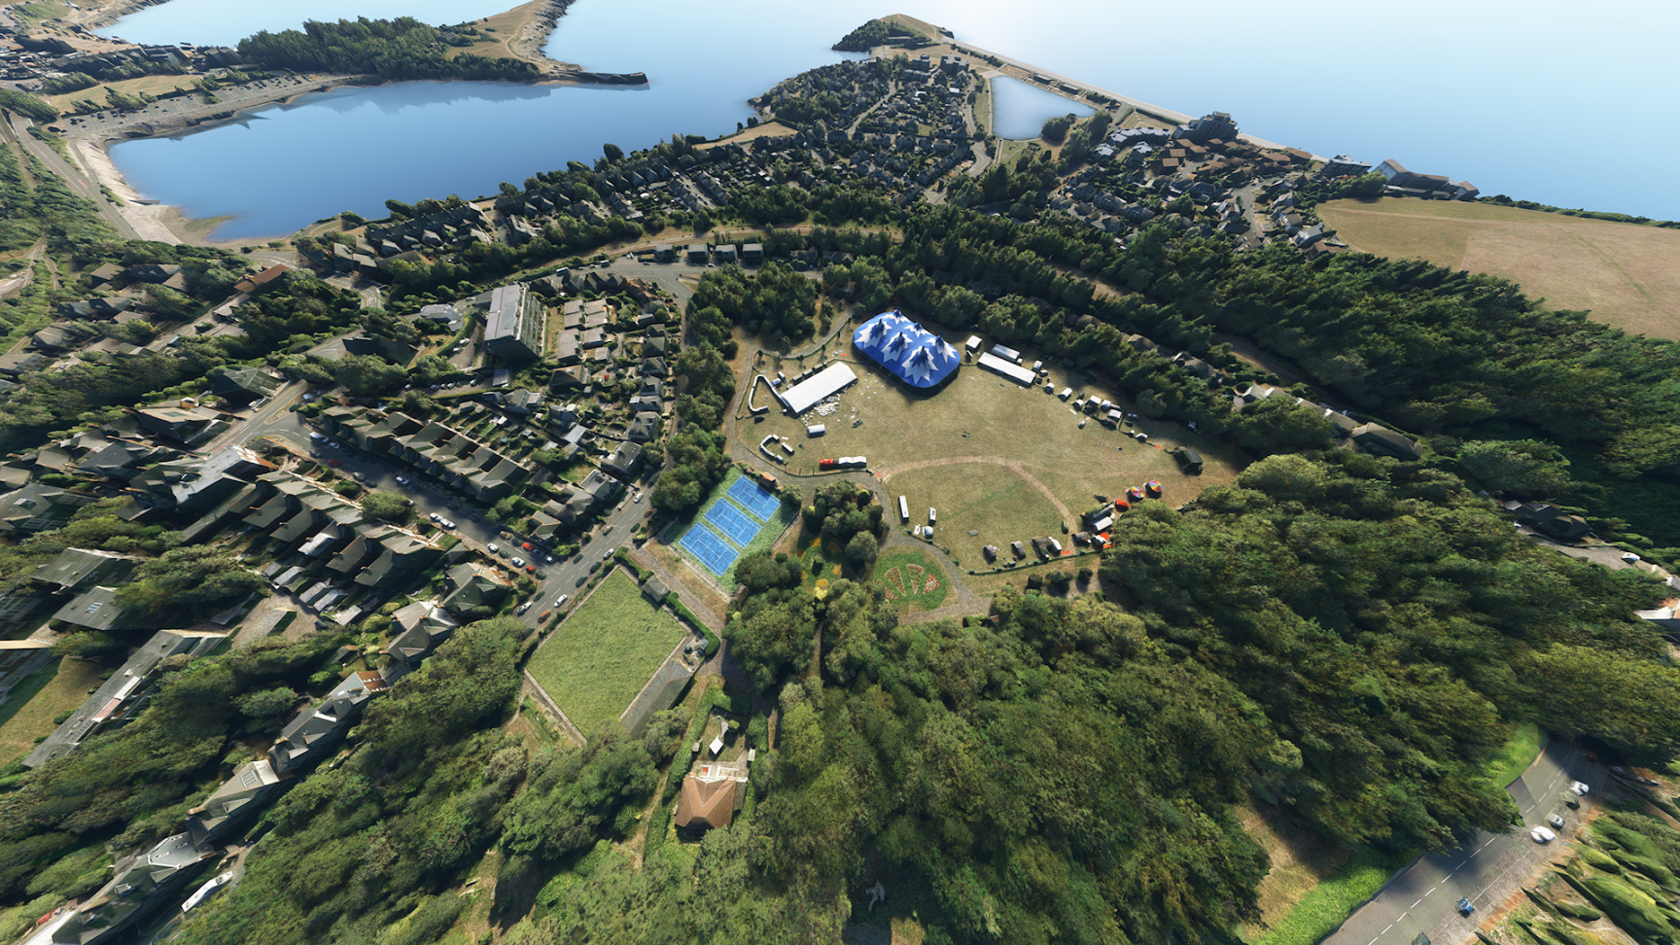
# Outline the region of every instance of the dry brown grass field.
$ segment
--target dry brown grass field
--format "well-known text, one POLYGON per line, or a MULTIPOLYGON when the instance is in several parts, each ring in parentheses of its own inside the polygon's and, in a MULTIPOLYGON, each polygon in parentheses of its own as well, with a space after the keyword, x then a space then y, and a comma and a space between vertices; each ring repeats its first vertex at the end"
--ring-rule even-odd
POLYGON ((1547 308, 1589 311, 1594 319, 1625 330, 1654 337, 1680 339, 1680 230, 1567 216, 1562 214, 1477 203, 1381 198, 1370 203, 1349 199, 1320 204, 1319 214, 1352 248, 1391 258, 1420 258, 1448 268, 1496 275, 1520 283, 1530 298, 1543 299, 1547 308))
POLYGON ((99 664, 75 659, 60 659, 56 665, 51 664, 43 671, 52 675, 33 695, 21 687, 13 693, 13 698, 27 698, 27 702, 17 708, 0 728, 0 765, 8 764, 32 751, 37 737, 51 734, 59 725, 54 720, 57 715, 79 708, 87 700, 90 690, 100 686, 100 677, 105 668, 99 664))
MULTIPOLYGON (((1076 528, 1079 513, 1096 505, 1095 495, 1118 496, 1152 478, 1164 484, 1164 500, 1175 505, 1190 501, 1206 486, 1231 482, 1244 463, 1241 453, 1167 422, 1142 419, 1134 428, 1150 436, 1147 445, 1073 411, 1069 404, 1039 388, 1025 389, 968 363, 961 367, 957 377, 936 394, 914 393, 848 346, 847 359, 860 381, 838 396, 838 409, 826 417, 812 411, 797 419, 783 415, 778 406, 757 422, 744 416, 736 422, 736 437, 755 447, 770 433, 786 436, 796 449, 783 468, 800 475, 814 475, 822 458, 864 455, 889 494, 887 517, 895 529, 926 523, 928 507, 939 509, 934 544, 950 548, 963 567, 985 568, 980 548, 1048 534, 1061 538, 1063 521, 1076 528), (1204 455, 1203 475, 1184 475, 1167 449, 1189 445, 1204 455), (906 495, 912 521, 900 521, 896 499, 906 495), (807 424, 824 423, 826 436, 807 438, 807 424)), ((1056 387, 1113 399, 1114 393, 1080 374, 1054 366, 1050 375, 1056 387)), ((820 476, 800 483, 807 491, 825 481, 820 476)), ((754 375, 749 371, 740 383, 743 398, 754 375)), ((769 398, 760 385, 757 403, 769 398)), ((1123 410, 1135 409, 1124 400, 1116 402, 1123 410)))

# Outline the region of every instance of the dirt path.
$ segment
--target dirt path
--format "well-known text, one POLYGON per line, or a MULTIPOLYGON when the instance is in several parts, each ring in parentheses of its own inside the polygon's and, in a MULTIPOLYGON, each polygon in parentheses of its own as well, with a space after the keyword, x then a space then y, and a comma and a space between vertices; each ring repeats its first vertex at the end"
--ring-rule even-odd
POLYGON ((897 474, 921 469, 964 464, 983 463, 999 465, 1012 470, 1023 478, 1053 504, 1064 521, 1071 521, 1076 517, 1053 493, 1018 461, 996 456, 971 456, 967 457, 948 457, 903 463, 880 467, 878 471, 884 484, 897 474))

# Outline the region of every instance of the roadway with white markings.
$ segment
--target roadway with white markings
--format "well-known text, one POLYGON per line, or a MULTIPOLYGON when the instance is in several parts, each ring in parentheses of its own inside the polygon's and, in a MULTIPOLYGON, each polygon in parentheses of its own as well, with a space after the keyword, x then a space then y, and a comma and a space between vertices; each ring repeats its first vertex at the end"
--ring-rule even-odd
POLYGON ((1461 847, 1447 853, 1424 856, 1394 876, 1378 895, 1352 914, 1341 927, 1322 941, 1321 945, 1406 945, 1423 933, 1436 945, 1457 945, 1470 940, 1488 910, 1515 894, 1540 865, 1569 843, 1607 779, 1603 769, 1586 759, 1572 742, 1551 738, 1533 765, 1508 787, 1523 822, 1504 835, 1479 832, 1461 847), (1554 842, 1543 846, 1532 839, 1529 831, 1555 812, 1567 821, 1554 842), (1564 801, 1573 780, 1588 784, 1592 793, 1580 798, 1581 810, 1569 810, 1564 801), (1458 913, 1458 899, 1466 898, 1479 911, 1467 917, 1458 913))

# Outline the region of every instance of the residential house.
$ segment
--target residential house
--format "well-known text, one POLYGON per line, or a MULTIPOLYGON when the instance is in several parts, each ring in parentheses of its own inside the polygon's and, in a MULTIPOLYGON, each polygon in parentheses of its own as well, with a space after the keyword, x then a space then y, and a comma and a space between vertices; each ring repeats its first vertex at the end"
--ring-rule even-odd
POLYGON ((321 759, 343 736, 347 730, 361 715, 367 701, 389 689, 388 683, 379 672, 364 671, 348 674, 321 704, 306 710, 286 726, 268 753, 268 760, 276 775, 287 775, 321 759))
POLYGON ((478 608, 494 608, 513 591, 512 584, 495 569, 475 562, 465 562, 449 569, 446 573, 446 581, 450 591, 440 604, 442 608, 457 616, 478 608))
POLYGON ((636 442, 626 441, 621 443, 608 459, 602 462, 602 468, 622 480, 630 480, 640 466, 643 450, 642 446, 636 442))
POLYGON ((253 295, 260 294, 270 288, 291 269, 283 264, 275 264, 253 275, 248 276, 236 283, 234 287, 237 292, 253 295))
POLYGON ((249 822, 293 777, 276 773, 270 761, 264 758, 239 766, 231 778, 201 804, 187 812, 186 825, 193 843, 204 849, 218 845, 238 827, 249 822))
POLYGON ((68 521, 75 511, 94 501, 95 497, 73 493, 37 482, 31 483, 4 496, 0 501, 0 532, 36 532, 59 527, 68 521))
POLYGON ((394 630, 391 642, 385 651, 392 658, 404 663, 416 663, 428 656, 460 626, 451 614, 435 601, 417 601, 402 608, 392 615, 394 630))
POLYGON ((178 441, 189 447, 196 447, 210 440, 229 428, 230 424, 218 418, 213 412, 199 408, 185 408, 166 406, 158 406, 135 411, 135 415, 143 429, 150 435, 178 441))
POLYGON ((1388 456, 1403 460, 1413 460, 1422 457, 1422 452, 1416 443, 1400 434, 1374 423, 1367 423, 1352 430, 1351 437, 1354 443, 1369 453, 1381 456, 1388 456))
POLYGON ((126 583, 142 558, 94 549, 67 548, 48 562, 39 566, 30 576, 33 580, 52 585, 59 591, 78 591, 100 584, 116 586, 126 583))
POLYGON ((127 862, 109 882, 78 908, 69 920, 52 931, 51 942, 69 945, 103 945, 115 941, 133 925, 177 896, 219 851, 203 849, 194 844, 190 833, 184 832, 162 840, 136 859, 127 862))

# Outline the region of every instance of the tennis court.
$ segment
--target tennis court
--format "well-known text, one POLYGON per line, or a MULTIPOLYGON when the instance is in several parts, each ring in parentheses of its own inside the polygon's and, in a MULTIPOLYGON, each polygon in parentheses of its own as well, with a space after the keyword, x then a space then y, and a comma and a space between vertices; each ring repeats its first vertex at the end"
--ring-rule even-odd
POLYGON ((780 502, 776 495, 766 490, 757 483, 744 476, 734 483, 728 491, 727 495, 738 502, 753 515, 762 520, 769 520, 775 512, 780 502))
POLYGON ((705 518, 716 530, 740 546, 746 546, 754 537, 762 526, 726 500, 719 500, 706 513, 705 518))
POLYGON ((677 544, 691 554, 713 573, 721 577, 739 555, 738 551, 732 548, 703 524, 697 521, 677 544))

